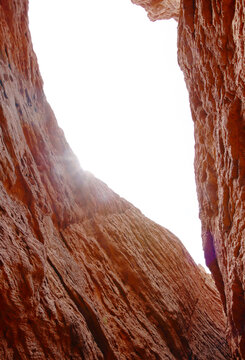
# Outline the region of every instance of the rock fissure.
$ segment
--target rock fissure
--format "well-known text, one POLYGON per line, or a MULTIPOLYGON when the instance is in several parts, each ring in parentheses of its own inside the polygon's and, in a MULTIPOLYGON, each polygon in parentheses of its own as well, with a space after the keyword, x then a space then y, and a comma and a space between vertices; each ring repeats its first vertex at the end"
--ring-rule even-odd
POLYGON ((48 256, 48 262, 53 269, 57 275, 61 283, 65 290, 76 306, 80 313, 81 313, 85 320, 89 330, 93 336, 99 348, 102 352, 105 359, 111 360, 115 359, 115 356, 102 329, 96 314, 90 305, 84 299, 74 288, 72 289, 69 288, 62 276, 48 256))

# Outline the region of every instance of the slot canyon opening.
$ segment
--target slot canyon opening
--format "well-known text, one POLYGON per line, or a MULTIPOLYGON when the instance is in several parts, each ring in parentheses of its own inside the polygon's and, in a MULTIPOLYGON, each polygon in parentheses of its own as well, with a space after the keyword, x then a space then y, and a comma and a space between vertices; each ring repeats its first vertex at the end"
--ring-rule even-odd
POLYGON ((118 1, 113 0, 85 2, 74 0, 68 4, 65 0, 43 0, 42 2, 30 1, 29 8, 30 27, 34 48, 37 55, 44 84, 44 90, 71 147, 78 158, 83 169, 90 171, 121 196, 134 204, 148 217, 167 228, 179 237, 196 262, 205 265, 201 241, 201 233, 194 176, 194 146, 193 125, 190 112, 188 96, 183 77, 177 63, 177 23, 174 19, 151 22, 143 8, 132 4, 130 0, 118 1))

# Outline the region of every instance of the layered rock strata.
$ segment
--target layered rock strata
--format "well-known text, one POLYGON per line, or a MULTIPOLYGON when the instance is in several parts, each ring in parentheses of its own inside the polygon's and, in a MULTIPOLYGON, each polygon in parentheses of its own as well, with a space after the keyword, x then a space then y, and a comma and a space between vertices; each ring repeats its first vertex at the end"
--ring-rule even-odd
POLYGON ((190 101, 195 130, 195 170, 198 196, 200 207, 200 216, 202 223, 202 236, 206 262, 212 273, 222 298, 224 308, 227 314, 229 326, 229 339, 235 359, 245 359, 245 299, 244 295, 245 285, 245 167, 245 67, 244 51, 245 31, 245 4, 243 0, 212 1, 208 0, 182 0, 179 21, 178 57, 180 65, 184 73, 190 96, 190 101))
POLYGON ((140 211, 114 193, 103 183, 81 169, 68 145, 44 96, 36 58, 33 52, 28 27, 27 11, 28 4, 26 0, 1 0, 0 7, 0 218, 0 358, 4 360, 81 359, 139 359, 206 359, 230 359, 225 337, 225 320, 219 296, 210 276, 198 268, 177 238, 167 230, 144 217, 140 211))

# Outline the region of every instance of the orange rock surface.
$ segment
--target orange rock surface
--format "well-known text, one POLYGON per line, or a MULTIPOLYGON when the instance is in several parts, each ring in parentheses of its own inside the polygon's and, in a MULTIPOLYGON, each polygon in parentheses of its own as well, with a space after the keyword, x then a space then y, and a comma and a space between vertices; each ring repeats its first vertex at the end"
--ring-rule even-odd
POLYGON ((167 230, 144 217, 140 211, 114 193, 103 183, 82 170, 67 143, 45 98, 36 58, 33 51, 28 28, 27 10, 28 4, 26 0, 1 0, 0 6, 0 223, 0 359, 7 360, 118 359, 122 360, 187 359, 229 359, 230 355, 225 338, 225 318, 218 293, 210 276, 197 267, 179 240, 167 230))
POLYGON ((213 275, 222 298, 224 308, 227 314, 229 327, 229 338, 234 358, 239 359, 245 359, 245 299, 244 295, 245 285, 245 180, 245 65, 244 51, 245 31, 245 5, 243 0, 212 1, 206 0, 183 0, 180 11, 178 48, 180 65, 184 73, 190 96, 190 101, 195 130, 195 170, 202 225, 202 235, 206 261, 213 275))
POLYGON ((140 5, 145 8, 148 14, 148 17, 153 21, 163 19, 169 19, 173 18, 178 21, 180 5, 180 0, 130 0, 135 4, 140 5))

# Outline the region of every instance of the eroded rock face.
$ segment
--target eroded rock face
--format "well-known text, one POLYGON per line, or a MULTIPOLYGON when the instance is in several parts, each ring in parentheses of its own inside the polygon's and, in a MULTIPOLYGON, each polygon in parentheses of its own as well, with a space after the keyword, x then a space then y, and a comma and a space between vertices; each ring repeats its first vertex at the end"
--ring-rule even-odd
POLYGON ((238 359, 245 359, 245 300, 244 296, 245 282, 245 176, 245 70, 244 48, 245 30, 244 24, 245 16, 245 5, 243 0, 218 2, 208 0, 182 1, 180 14, 178 47, 179 51, 179 63, 184 73, 190 96, 190 101, 195 127, 195 170, 202 225, 202 233, 206 262, 212 272, 223 301, 224 308, 228 317, 230 342, 234 356, 238 359))
POLYGON ((114 193, 103 183, 81 169, 69 147, 44 96, 36 58, 33 52, 28 27, 26 0, 1 0, 0 8, 0 184, 0 358, 4 360, 33 359, 39 360, 90 359, 146 359, 216 359, 228 360, 230 356, 225 339, 225 320, 219 296, 210 276, 197 267, 178 239, 167 230, 144 217, 140 211, 114 193))
POLYGON ((180 0, 130 0, 135 4, 140 5, 145 8, 148 14, 148 17, 153 21, 163 19, 169 19, 173 18, 178 21, 180 4, 180 0))

